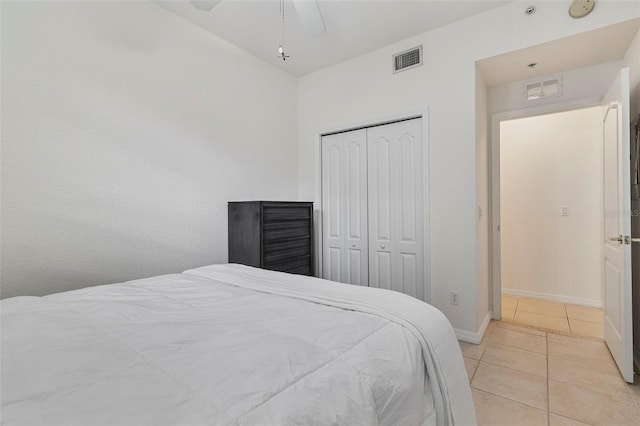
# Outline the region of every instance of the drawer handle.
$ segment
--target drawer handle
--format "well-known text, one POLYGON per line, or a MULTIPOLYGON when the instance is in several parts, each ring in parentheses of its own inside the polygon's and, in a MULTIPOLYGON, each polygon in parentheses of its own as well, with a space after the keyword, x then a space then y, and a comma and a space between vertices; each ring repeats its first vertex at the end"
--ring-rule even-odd
POLYGON ((381 249, 385 249, 387 247, 384 245, 385 244, 381 245, 381 249))

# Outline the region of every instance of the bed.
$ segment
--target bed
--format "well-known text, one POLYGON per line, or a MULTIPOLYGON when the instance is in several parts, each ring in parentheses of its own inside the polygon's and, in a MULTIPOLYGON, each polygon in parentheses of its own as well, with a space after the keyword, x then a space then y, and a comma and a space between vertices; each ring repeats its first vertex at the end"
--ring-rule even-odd
POLYGON ((427 425, 471 425, 476 423, 464 362, 451 325, 437 309, 406 295, 386 290, 360 287, 312 278, 230 264, 207 266, 175 274, 36 297, 17 297, 1 301, 1 423, 8 425, 427 425))

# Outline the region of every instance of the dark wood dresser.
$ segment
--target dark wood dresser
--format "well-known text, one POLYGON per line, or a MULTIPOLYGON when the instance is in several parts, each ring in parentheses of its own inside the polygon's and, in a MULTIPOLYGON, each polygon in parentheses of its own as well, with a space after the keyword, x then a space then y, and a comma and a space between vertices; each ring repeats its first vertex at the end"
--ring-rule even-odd
POLYGON ((248 201, 228 203, 228 238, 229 262, 242 264, 272 270, 297 274, 313 275, 314 271, 313 228, 313 202, 248 201))

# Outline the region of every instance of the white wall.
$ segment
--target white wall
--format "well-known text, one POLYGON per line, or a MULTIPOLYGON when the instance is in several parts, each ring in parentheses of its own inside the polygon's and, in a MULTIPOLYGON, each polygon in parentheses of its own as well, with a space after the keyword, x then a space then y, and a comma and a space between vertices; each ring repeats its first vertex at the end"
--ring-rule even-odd
POLYGON ((2 2, 2 17, 2 296, 37 295, 176 271, 227 260, 227 201, 242 199, 297 199, 296 92, 295 79, 150 2, 2 2))
POLYGON ((602 202, 602 106, 501 122, 500 137, 502 289, 507 293, 600 307, 603 301, 602 280, 601 241, 603 217, 602 202), (561 206, 569 206, 569 216, 561 216, 561 206))
POLYGON ((316 198, 316 167, 318 158, 317 134, 322 131, 342 129, 355 123, 374 122, 386 118, 429 108, 429 203, 431 266, 431 302, 445 313, 456 328, 468 333, 476 333, 479 327, 478 319, 483 318, 490 305, 479 306, 478 265, 478 223, 476 214, 479 200, 476 185, 476 147, 475 61, 634 18, 640 15, 640 9, 635 2, 599 2, 597 12, 585 19, 575 20, 568 16, 566 2, 535 1, 526 3, 516 1, 474 17, 411 38, 301 78, 298 85, 299 193, 300 198, 316 198), (390 63, 392 54, 420 44, 424 47, 425 65, 407 72, 392 75, 390 63), (460 305, 449 305, 449 291, 460 292, 460 305), (537 14, 530 18, 524 14, 524 8, 530 4, 538 5, 537 14))
MULTIPOLYGON (((564 71, 552 76, 561 75, 563 84, 561 96, 549 97, 528 101, 524 99, 523 92, 524 81, 516 81, 489 88, 488 107, 491 114, 501 112, 541 107, 553 104, 566 103, 591 99, 599 102, 606 93, 623 65, 623 61, 613 61, 564 71)), ((541 76, 540 80, 546 78, 541 76)))
POLYGON ((630 106, 631 120, 634 123, 640 113, 640 30, 639 30, 632 41, 622 61, 624 67, 630 67, 630 74, 631 104, 630 106))

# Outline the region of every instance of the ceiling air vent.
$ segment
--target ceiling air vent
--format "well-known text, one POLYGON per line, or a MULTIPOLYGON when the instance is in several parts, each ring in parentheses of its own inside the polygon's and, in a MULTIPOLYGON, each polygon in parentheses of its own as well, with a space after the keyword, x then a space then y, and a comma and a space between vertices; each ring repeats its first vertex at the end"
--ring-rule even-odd
POLYGON ((401 52, 397 54, 393 55, 393 72, 395 73, 417 67, 422 65, 422 45, 414 48, 401 52))
POLYGON ((562 81, 560 76, 556 76, 536 81, 529 81, 524 84, 524 97, 526 101, 530 101, 544 98, 561 96, 562 88, 562 81))

